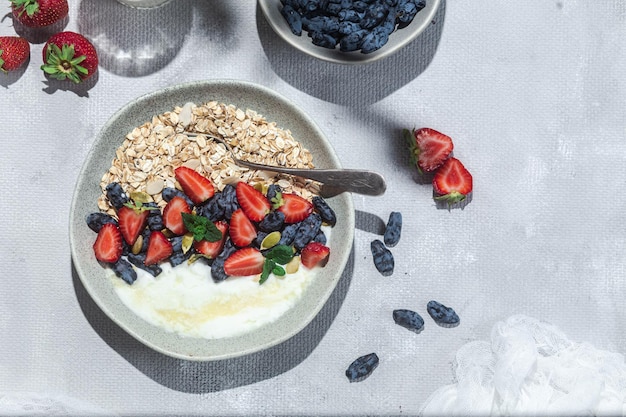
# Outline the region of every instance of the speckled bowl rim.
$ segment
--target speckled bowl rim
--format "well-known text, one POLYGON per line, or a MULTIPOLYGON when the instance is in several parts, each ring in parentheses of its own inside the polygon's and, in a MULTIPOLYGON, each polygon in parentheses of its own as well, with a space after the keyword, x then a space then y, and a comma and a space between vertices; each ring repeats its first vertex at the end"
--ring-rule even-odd
POLYGON ((314 45, 305 32, 300 36, 294 35, 280 12, 282 4, 280 0, 258 0, 259 5, 267 21, 274 31, 291 46, 304 53, 324 61, 350 65, 370 63, 395 54, 419 36, 428 26, 432 21, 441 3, 441 0, 427 0, 426 5, 415 17, 409 25, 399 30, 394 31, 389 37, 389 41, 380 49, 365 55, 359 51, 349 52, 343 52, 338 49, 328 49, 314 45))
POLYGON ((276 345, 294 336, 307 326, 320 311, 334 290, 344 271, 353 244, 355 218, 352 195, 345 193, 327 200, 336 213, 339 220, 328 241, 332 251, 328 264, 319 273, 295 306, 273 323, 239 337, 212 340, 181 337, 145 322, 123 304, 115 292, 113 286, 94 256, 92 246, 96 236, 85 224, 85 215, 98 210, 96 200, 100 194, 100 179, 108 169, 117 149, 132 129, 150 120, 153 115, 160 114, 189 102, 202 103, 214 100, 257 112, 284 129, 289 129, 295 138, 311 151, 317 168, 341 168, 340 163, 331 145, 314 121, 290 101, 268 88, 240 80, 208 80, 175 85, 140 97, 124 106, 109 119, 96 138, 80 172, 71 204, 69 228, 72 261, 80 279, 88 294, 106 315, 129 334, 150 348, 172 357, 197 361, 209 361, 237 357, 260 351, 276 345))

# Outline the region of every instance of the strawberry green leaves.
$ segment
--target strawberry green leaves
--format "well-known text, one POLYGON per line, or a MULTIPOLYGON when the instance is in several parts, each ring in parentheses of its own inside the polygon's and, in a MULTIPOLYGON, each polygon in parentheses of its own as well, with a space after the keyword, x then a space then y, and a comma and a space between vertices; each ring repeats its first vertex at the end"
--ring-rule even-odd
POLYGON ((80 65, 87 57, 83 55, 75 57, 75 49, 73 45, 64 45, 60 48, 56 45, 50 44, 46 51, 46 64, 42 65, 41 69, 53 78, 60 80, 68 79, 76 83, 81 82, 81 76, 88 76, 88 70, 84 67, 80 65))
POLYGON ((263 266, 263 270, 258 284, 263 284, 268 279, 270 274, 273 273, 277 276, 284 276, 286 272, 282 265, 284 265, 290 262, 294 255, 293 249, 291 246, 283 245, 278 245, 269 250, 265 255, 265 261, 263 266))
POLYGON ((50 77, 59 80, 69 80, 75 83, 79 83, 92 76, 97 70, 99 61, 96 49, 90 41, 81 34, 74 32, 67 31, 57 33, 49 38, 43 49, 43 64, 40 68, 50 77))
POLYGON ((212 221, 205 217, 186 213, 181 213, 182 218, 186 229, 193 234, 194 240, 197 241, 205 240, 211 242, 216 242, 222 239, 222 233, 215 225, 212 221))

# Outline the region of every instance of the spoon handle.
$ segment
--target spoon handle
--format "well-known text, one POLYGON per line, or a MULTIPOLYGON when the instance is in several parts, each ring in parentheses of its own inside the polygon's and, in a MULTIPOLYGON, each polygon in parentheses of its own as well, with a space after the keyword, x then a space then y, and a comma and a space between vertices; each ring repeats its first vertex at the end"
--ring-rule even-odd
POLYGON ((236 158, 233 150, 229 143, 223 138, 204 133, 189 132, 185 131, 184 133, 189 136, 202 136, 213 139, 223 144, 231 154, 236 164, 248 168, 292 175, 314 180, 323 183, 319 194, 323 197, 331 197, 339 194, 343 192, 351 192, 365 195, 378 196, 383 194, 386 189, 386 184, 384 178, 379 174, 375 172, 367 170, 345 169, 302 169, 273 166, 255 163, 236 158))
POLYGON ((346 169, 298 169, 258 164, 238 159, 237 163, 248 168, 287 174, 310 179, 323 183, 322 191, 326 190, 322 196, 329 197, 344 192, 350 192, 367 195, 375 196, 382 195, 386 189, 386 184, 384 178, 379 174, 375 172, 366 170, 346 169))

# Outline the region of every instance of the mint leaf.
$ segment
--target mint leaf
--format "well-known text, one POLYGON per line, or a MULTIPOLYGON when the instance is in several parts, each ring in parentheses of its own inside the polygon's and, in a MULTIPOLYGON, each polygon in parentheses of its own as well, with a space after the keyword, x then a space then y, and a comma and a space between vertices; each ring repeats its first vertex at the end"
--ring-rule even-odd
POLYGON ((285 269, 281 266, 280 265, 276 265, 272 270, 272 273, 277 276, 284 276, 286 273, 285 269))
POLYGON ((222 233, 215 225, 212 221, 205 217, 186 213, 181 213, 184 225, 188 231, 192 233, 195 241, 205 240, 211 242, 219 241, 222 237, 222 233))
POLYGON ((295 255, 291 246, 283 245, 276 245, 265 254, 266 258, 275 261, 275 263, 283 265, 289 263, 293 257, 295 255))
POLYGON ((263 266, 263 270, 260 277, 259 284, 263 284, 269 277, 270 273, 273 271, 276 266, 276 264, 273 260, 269 259, 266 258, 265 262, 263 266))

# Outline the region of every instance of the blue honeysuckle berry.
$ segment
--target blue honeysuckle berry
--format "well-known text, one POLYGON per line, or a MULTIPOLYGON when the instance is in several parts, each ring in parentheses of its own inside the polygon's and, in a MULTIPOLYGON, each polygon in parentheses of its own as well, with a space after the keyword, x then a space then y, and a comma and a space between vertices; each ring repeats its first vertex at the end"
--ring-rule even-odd
POLYGON ((341 51, 349 52, 356 51, 360 49, 364 39, 370 32, 364 29, 362 29, 351 33, 341 38, 339 45, 341 51))
POLYGON ((430 300, 427 305, 427 310, 432 319, 441 327, 450 328, 458 326, 460 323, 460 319, 454 309, 446 306, 434 300, 430 300))
POLYGON ((111 182, 113 183, 108 184, 105 189, 108 200, 115 209, 119 209, 123 206, 130 201, 129 197, 123 189, 120 184, 116 182, 111 182))
POLYGON ((311 213, 307 218, 300 222, 295 237, 293 241, 293 246, 298 250, 302 250, 308 243, 312 241, 320 230, 322 224, 322 220, 320 216, 315 213, 311 213))
POLYGON ((370 354, 364 355, 358 358, 351 363, 345 372, 346 376, 350 382, 359 382, 364 380, 370 376, 379 363, 379 359, 375 352, 370 354))
POLYGON ((383 241, 387 247, 392 247, 396 245, 399 241, 401 236, 402 220, 402 216, 400 212, 391 212, 385 229, 383 241))
POLYGON ((361 52, 365 54, 371 53, 383 47, 388 41, 389 36, 384 29, 380 27, 376 27, 367 35, 365 37, 361 46, 361 52))
POLYGON ((155 277, 159 275, 162 271, 162 268, 158 265, 151 265, 145 266, 144 262, 146 258, 146 253, 142 253, 136 254, 130 253, 127 257, 130 262, 137 267, 142 269, 146 271, 155 277))
POLYGON ((98 233, 102 227, 106 224, 111 223, 116 225, 118 224, 117 220, 108 214, 101 212, 95 212, 87 215, 85 219, 88 226, 94 232, 98 233))
POLYGON ((385 246, 382 241, 377 239, 371 242, 371 250, 375 267, 383 276, 389 276, 393 274, 395 264, 393 254, 385 246))
POLYGON ((282 9, 281 8, 281 13, 285 19, 289 26, 292 33, 297 36, 301 36, 302 32, 302 17, 294 8, 289 5, 284 5, 282 9))
POLYGON ((416 312, 411 310, 405 309, 397 309, 393 311, 392 316, 395 323, 415 333, 419 333, 423 330, 424 326, 424 321, 422 317, 416 312))
POLYGON ((334 211, 322 197, 318 196, 314 196, 312 199, 313 206, 321 218, 323 222, 331 226, 335 225, 337 220, 336 215, 334 211))
POLYGON ((110 264, 112 269, 116 275, 130 285, 131 285, 135 282, 137 278, 137 274, 132 265, 128 261, 121 257, 116 263, 110 264))

